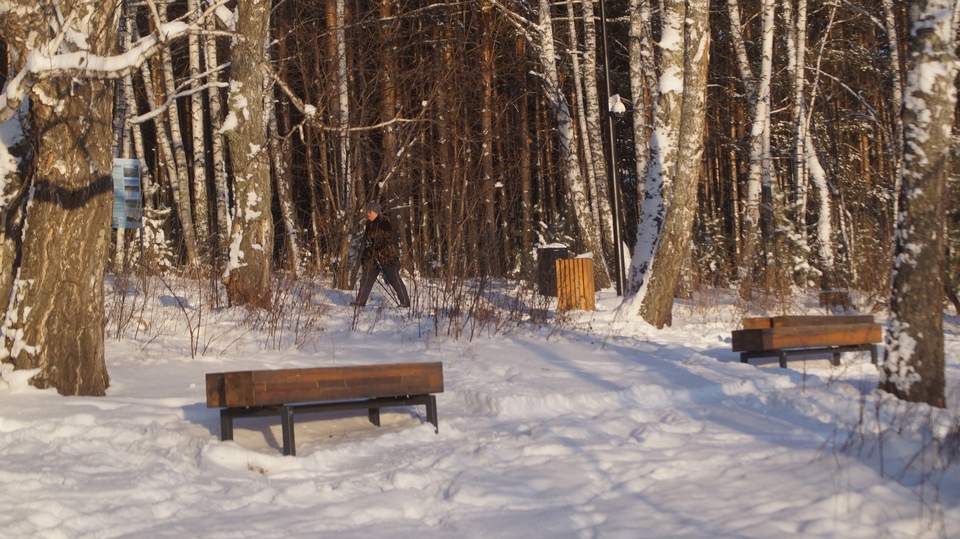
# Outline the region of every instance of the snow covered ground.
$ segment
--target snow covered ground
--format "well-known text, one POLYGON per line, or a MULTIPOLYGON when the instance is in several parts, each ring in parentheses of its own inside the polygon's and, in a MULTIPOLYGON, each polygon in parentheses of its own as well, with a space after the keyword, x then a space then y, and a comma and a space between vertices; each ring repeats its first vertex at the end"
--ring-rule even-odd
POLYGON ((620 300, 608 291, 599 296, 597 312, 574 312, 560 327, 530 324, 451 337, 431 319, 372 302, 355 320, 347 295, 326 289, 311 299, 321 327, 281 332, 267 321, 258 332, 241 309, 212 310, 196 297, 182 305, 170 291, 157 289, 150 305, 133 316, 119 341, 108 324, 107 360, 112 382, 106 398, 66 397, 28 387, 24 373, 0 370, 0 536, 8 538, 154 537, 257 538, 719 538, 865 538, 960 537, 960 468, 945 461, 958 448, 960 341, 957 317, 946 316, 950 408, 946 412, 902 403, 876 392, 877 374, 866 353, 845 354, 842 367, 831 368, 826 360, 794 360, 786 370, 775 364, 743 365, 730 349, 730 334, 743 315, 731 307, 677 305, 673 327, 660 332, 617 310, 620 300), (370 425, 362 412, 297 417, 297 457, 282 457, 278 421, 270 419, 237 420, 235 442, 220 442, 218 410, 205 407, 204 375, 210 371, 442 360, 447 391, 439 395, 439 434, 426 422, 423 408, 384 409, 380 429, 370 425))

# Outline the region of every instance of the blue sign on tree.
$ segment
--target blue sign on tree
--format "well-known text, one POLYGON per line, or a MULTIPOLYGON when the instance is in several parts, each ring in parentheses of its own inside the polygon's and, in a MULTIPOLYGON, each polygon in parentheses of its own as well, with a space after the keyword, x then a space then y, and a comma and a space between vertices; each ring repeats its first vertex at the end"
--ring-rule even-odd
POLYGON ((140 228, 142 220, 142 198, 139 160, 114 158, 113 163, 114 197, 113 212, 113 228, 140 228))

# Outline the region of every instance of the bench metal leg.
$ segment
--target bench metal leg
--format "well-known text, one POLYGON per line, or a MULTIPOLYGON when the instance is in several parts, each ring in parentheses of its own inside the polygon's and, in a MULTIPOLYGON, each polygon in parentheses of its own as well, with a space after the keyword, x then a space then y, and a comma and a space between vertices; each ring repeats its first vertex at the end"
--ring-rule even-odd
POLYGON ((787 367, 787 354, 783 351, 779 351, 779 365, 782 369, 787 367))
POLYGON ((368 418, 371 423, 379 428, 381 426, 380 419, 380 408, 368 408, 368 418))
POLYGON ((427 421, 433 424, 435 428, 435 432, 438 433, 439 429, 438 424, 438 418, 436 401, 436 397, 433 395, 429 395, 427 404, 426 402, 427 417, 427 421))
POLYGON ((227 409, 220 409, 221 435, 221 440, 226 441, 233 440, 233 416, 229 414, 227 409))
POLYGON ((871 359, 871 360, 874 366, 878 365, 878 351, 879 345, 874 345, 870 347, 871 359))
POLYGON ((283 444, 283 455, 295 456, 296 452, 295 447, 294 422, 294 411, 292 407, 288 406, 280 406, 279 411, 281 421, 283 444))

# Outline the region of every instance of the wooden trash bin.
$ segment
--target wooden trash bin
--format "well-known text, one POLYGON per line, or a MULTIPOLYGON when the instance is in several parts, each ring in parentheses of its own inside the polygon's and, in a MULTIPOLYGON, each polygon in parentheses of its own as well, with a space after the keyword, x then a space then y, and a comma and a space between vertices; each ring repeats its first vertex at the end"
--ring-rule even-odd
POLYGON ((591 311, 595 310, 595 286, 593 268, 593 260, 589 258, 574 258, 570 259, 556 259, 557 296, 558 300, 557 312, 561 313, 571 310, 580 310, 591 311))

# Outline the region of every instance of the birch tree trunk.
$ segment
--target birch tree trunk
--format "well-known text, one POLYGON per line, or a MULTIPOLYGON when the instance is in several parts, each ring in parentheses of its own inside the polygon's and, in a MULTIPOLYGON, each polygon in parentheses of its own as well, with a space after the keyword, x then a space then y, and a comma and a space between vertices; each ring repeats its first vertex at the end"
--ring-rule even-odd
MULTIPOLYGON (((176 175, 175 159, 170 137, 162 114, 154 114, 152 118, 156 134, 156 141, 157 149, 156 154, 158 172, 154 187, 157 191, 169 187, 171 194, 177 184, 176 175)), ((145 237, 145 241, 150 245, 158 246, 165 241, 163 230, 170 230, 170 225, 172 210, 166 203, 156 205, 159 211, 152 217, 149 212, 144 213, 152 223, 143 231, 153 238, 145 237)), ((147 102, 154 107, 159 107, 164 104, 159 101, 160 97, 156 95, 153 76, 147 61, 140 68, 140 76, 143 82, 147 102)), ((157 261, 159 267, 166 268, 172 260, 165 260, 160 257, 157 261)), ((146 197, 150 192, 144 191, 146 197)))
POLYGON ((678 145, 674 161, 666 163, 664 168, 674 168, 673 179, 668 188, 664 187, 664 220, 661 234, 658 239, 639 313, 644 320, 658 328, 672 324, 672 309, 676 290, 685 260, 689 253, 697 204, 697 191, 703 167, 704 136, 706 120, 706 92, 710 37, 709 30, 709 0, 668 1, 667 10, 677 10, 677 20, 683 21, 684 29, 681 46, 683 52, 682 89, 678 134, 678 145))
MULTIPOLYGON (((146 166, 147 161, 146 156, 148 151, 143 136, 142 121, 129 122, 135 154, 140 163, 141 189, 143 203, 142 236, 141 265, 148 264, 150 268, 167 269, 172 265, 173 251, 164 231, 171 209, 157 206, 157 195, 159 191, 158 179, 154 177, 151 168, 146 166)), ((139 29, 134 17, 126 17, 124 22, 130 40, 137 40, 139 36, 139 29)), ((127 82, 125 86, 128 102, 135 103, 134 88, 134 77, 138 72, 133 71, 124 78, 127 82)), ((155 103, 155 97, 152 93, 152 87, 147 85, 147 103, 155 103)), ((142 80, 147 81, 143 76, 148 64, 144 63, 140 75, 142 80)), ((159 116, 155 120, 154 126, 160 127, 159 116)), ((165 137, 159 136, 158 145, 163 141, 165 137)), ((162 135, 163 131, 158 129, 157 133, 162 135)), ((134 9, 128 5, 127 9, 134 9)))
MULTIPOLYGON (((18 369, 40 369, 30 382, 38 388, 55 388, 63 395, 103 395, 109 383, 104 354, 104 280, 111 238, 112 180, 111 127, 114 85, 109 82, 63 76, 36 83, 30 96, 28 122, 36 143, 35 166, 31 181, 14 280, 8 292, 10 299, 2 326, 4 345, 0 353, 18 369)), ((91 0, 58 3, 59 18, 51 3, 19 2, 17 8, 0 13, 0 32, 15 58, 25 58, 33 48, 49 53, 77 51, 80 43, 93 54, 106 56, 116 51, 117 11, 103 9, 102 3, 91 0), (57 34, 88 38, 57 42, 57 34), (65 22, 69 29, 54 26, 65 22)))
MULTIPOLYGON (((605 260, 613 264, 618 263, 615 259, 617 248, 614 244, 613 219, 621 218, 612 214, 611 202, 612 182, 617 178, 608 178, 604 155, 603 138, 604 121, 608 112, 608 104, 600 104, 597 75, 597 36, 593 0, 583 0, 584 51, 583 56, 584 113, 586 126, 584 130, 584 145, 589 148, 590 164, 593 174, 588 177, 588 184, 596 220, 600 228, 605 260)), ((599 23, 606 24, 606 20, 599 23)))
POLYGON ((234 205, 229 258, 222 277, 231 303, 266 308, 271 306, 271 288, 273 245, 272 195, 267 134, 268 125, 266 100, 274 98, 261 68, 268 56, 270 9, 270 0, 240 0, 237 5, 237 33, 240 37, 232 48, 230 93, 226 137, 231 149, 234 177, 234 205))
POLYGON ((574 214, 584 247, 594 255, 594 269, 595 287, 606 288, 611 284, 610 276, 603 258, 600 231, 591 211, 585 183, 581 171, 573 123, 567 98, 562 92, 556 63, 557 59, 555 51, 549 0, 539 0, 539 16, 540 42, 537 47, 547 99, 551 106, 556 124, 559 149, 574 214))
POLYGON ((638 310, 643 303, 651 267, 664 222, 667 202, 676 170, 683 90, 684 52, 684 0, 668 0, 661 14, 662 35, 659 45, 661 53, 660 75, 655 102, 653 128, 649 146, 650 160, 645 179, 645 192, 641 204, 640 221, 630 271, 631 288, 637 290, 636 294, 627 300, 638 310))
MULTIPOLYGON (((890 102, 898 107, 904 102, 903 97, 904 88, 901 73, 900 42, 898 35, 894 9, 893 0, 881 0, 884 13, 884 27, 888 42, 888 49, 890 56, 891 93, 890 102)), ((895 220, 899 215, 899 194, 901 190, 903 151, 903 119, 901 114, 894 113, 890 115, 893 123, 892 134, 889 143, 893 163, 892 214, 895 220)))
POLYGON ((290 153, 289 144, 289 137, 281 136, 279 132, 278 112, 275 100, 270 100, 265 104, 268 121, 268 137, 271 157, 275 178, 276 194, 280 213, 280 218, 284 232, 283 239, 286 258, 286 268, 294 277, 299 277, 301 273, 300 233, 295 214, 296 210, 293 198, 291 180, 288 171, 288 157, 290 153))
MULTIPOLYGON (((194 265, 199 262, 198 253, 198 243, 190 193, 190 180, 183 137, 179 119, 179 107, 176 97, 176 84, 173 68, 172 51, 166 50, 161 53, 162 76, 166 97, 169 101, 166 115, 173 157, 171 164, 175 175, 171 180, 171 186, 181 227, 181 232, 188 265, 194 265)), ((159 6, 160 21, 166 24, 168 3, 165 2, 159 6)))
MULTIPOLYGON (((207 151, 205 137, 204 107, 200 88, 202 52, 199 35, 191 34, 188 38, 189 64, 189 72, 191 79, 190 111, 192 144, 193 214, 198 246, 198 253, 201 263, 208 264, 210 259, 209 202, 207 176, 207 151)), ((201 13, 199 0, 188 0, 188 10, 191 20, 196 22, 201 13)), ((213 35, 206 38, 213 39, 213 35)))
MULTIPOLYGON (((219 66, 217 48, 217 38, 213 35, 204 36, 205 52, 205 59, 208 70, 212 70, 208 76, 209 87, 207 92, 210 120, 212 125, 211 134, 211 149, 213 165, 217 230, 216 234, 217 248, 217 259, 221 262, 225 261, 228 255, 227 246, 232 224, 229 209, 229 194, 226 167, 226 156, 224 138, 222 127, 222 112, 223 108, 221 99, 220 76, 219 66)), ((211 18, 209 29, 216 30, 216 18, 211 18)), ((217 0, 206 0, 210 4, 214 4, 217 0)))
MULTIPOLYGON (((769 191, 772 187, 771 182, 771 166, 769 150, 770 110, 770 94, 772 74, 772 60, 775 14, 775 0, 761 0, 762 23, 760 75, 753 100, 750 136, 750 151, 746 197, 743 218, 743 243, 740 273, 740 296, 747 300, 752 299, 754 274, 760 262, 759 257, 761 245, 761 195, 763 190, 769 191)), ((728 0, 732 26, 739 23, 739 8, 737 0, 728 0)), ((745 64, 746 52, 737 55, 741 62, 741 72, 749 72, 749 63, 745 64)), ((739 26, 737 32, 731 35, 739 35, 739 26)))
POLYGON ((945 187, 951 168, 951 129, 954 124, 957 89, 955 84, 958 68, 956 49, 957 0, 913 0, 909 13, 908 69, 904 95, 903 119, 904 127, 904 156, 891 295, 891 313, 880 387, 901 399, 945 408, 945 368, 942 302, 945 224, 945 187))
MULTIPOLYGON (((793 144, 796 217, 794 221, 800 252, 794 265, 796 269, 806 265, 811 251, 808 239, 805 220, 808 198, 808 181, 815 187, 818 203, 816 244, 821 275, 820 285, 823 290, 837 285, 835 252, 833 228, 833 212, 827 174, 820 161, 809 126, 812 113, 812 103, 808 107, 805 96, 807 0, 798 0, 795 19, 791 0, 783 0, 782 11, 787 29, 786 35, 788 46, 788 70, 793 83, 793 97, 794 135, 793 144)), ((833 24, 828 24, 826 35, 833 24)))
POLYGON ((349 263, 350 255, 352 224, 358 217, 356 203, 357 194, 353 176, 353 169, 350 159, 351 135, 349 131, 350 119, 350 109, 349 76, 346 37, 346 9, 345 0, 331 0, 333 14, 328 12, 328 28, 330 32, 330 48, 336 63, 335 91, 335 122, 339 129, 337 138, 339 181, 338 198, 335 206, 339 213, 340 244, 336 255, 339 262, 335 276, 335 287, 341 289, 350 289, 352 285, 352 268, 349 263))
MULTIPOLYGON (((630 0, 630 71, 631 93, 633 101, 633 134, 636 168, 636 177, 647 178, 650 159, 650 140, 651 124, 649 110, 655 106, 653 93, 657 86, 649 0, 630 0)), ((636 293, 641 283, 633 279, 642 277, 642 273, 631 266, 631 277, 627 284, 627 295, 636 293)), ((639 214, 647 193, 644 182, 637 182, 637 209, 639 214)), ((647 226, 642 221, 640 227, 647 226)))

